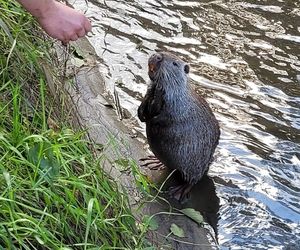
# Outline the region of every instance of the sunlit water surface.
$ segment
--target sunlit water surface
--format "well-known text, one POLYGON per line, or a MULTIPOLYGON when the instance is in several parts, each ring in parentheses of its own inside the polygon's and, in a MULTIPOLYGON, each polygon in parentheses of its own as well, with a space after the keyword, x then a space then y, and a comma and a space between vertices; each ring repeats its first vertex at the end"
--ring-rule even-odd
POLYGON ((190 80, 211 105, 221 125, 222 133, 214 162, 211 166, 209 174, 214 177, 218 196, 220 200, 220 218, 218 223, 219 239, 222 249, 300 249, 300 85, 300 2, 287 0, 207 1, 157 1, 153 0, 127 1, 108 1, 94 0, 90 1, 76 0, 73 5, 86 13, 93 23, 93 34, 88 38, 95 47, 101 61, 108 90, 117 92, 122 106, 130 116, 136 118, 136 110, 147 86, 147 59, 156 50, 166 50, 174 53, 191 64, 190 80))

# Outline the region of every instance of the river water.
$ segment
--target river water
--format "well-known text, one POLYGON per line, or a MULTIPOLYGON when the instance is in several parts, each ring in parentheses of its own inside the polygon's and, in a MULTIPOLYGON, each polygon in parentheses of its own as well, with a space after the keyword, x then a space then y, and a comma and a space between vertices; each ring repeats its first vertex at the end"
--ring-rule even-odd
POLYGON ((147 59, 156 50, 166 50, 174 53, 189 63, 191 67, 190 80, 211 105, 222 128, 221 138, 214 161, 210 168, 209 175, 213 177, 220 202, 218 229, 221 249, 300 249, 300 82, 300 1, 283 0, 209 1, 178 1, 156 0, 125 1, 77 0, 72 5, 86 13, 93 23, 93 33, 88 38, 94 46, 100 59, 108 90, 117 93, 128 118, 136 119, 136 111, 147 86, 147 59))

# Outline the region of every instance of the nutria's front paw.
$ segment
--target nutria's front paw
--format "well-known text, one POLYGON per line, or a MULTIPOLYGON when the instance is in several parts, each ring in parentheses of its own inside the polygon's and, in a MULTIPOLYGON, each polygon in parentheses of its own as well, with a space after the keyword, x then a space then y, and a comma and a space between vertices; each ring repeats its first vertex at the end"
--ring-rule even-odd
POLYGON ((190 197, 189 198, 189 194, 193 186, 193 185, 186 183, 184 184, 172 187, 171 186, 168 190, 169 197, 170 196, 178 201, 182 204, 186 202, 190 197))
POLYGON ((149 155, 149 156, 145 158, 141 158, 140 161, 144 163, 139 166, 143 167, 147 167, 151 170, 162 170, 166 168, 164 164, 159 161, 161 160, 158 160, 155 156, 151 155, 149 155))

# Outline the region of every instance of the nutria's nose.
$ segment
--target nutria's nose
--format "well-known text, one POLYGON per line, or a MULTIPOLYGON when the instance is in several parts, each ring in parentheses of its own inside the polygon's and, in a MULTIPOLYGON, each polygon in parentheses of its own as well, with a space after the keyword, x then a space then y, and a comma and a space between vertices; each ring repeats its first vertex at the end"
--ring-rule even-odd
POLYGON ((153 54, 150 58, 150 61, 154 62, 152 63, 157 63, 161 62, 163 58, 161 54, 159 53, 155 53, 157 54, 153 54))
POLYGON ((157 54, 153 54, 149 59, 148 63, 149 69, 149 73, 154 73, 159 68, 160 64, 163 59, 163 56, 159 53, 155 53, 157 54))

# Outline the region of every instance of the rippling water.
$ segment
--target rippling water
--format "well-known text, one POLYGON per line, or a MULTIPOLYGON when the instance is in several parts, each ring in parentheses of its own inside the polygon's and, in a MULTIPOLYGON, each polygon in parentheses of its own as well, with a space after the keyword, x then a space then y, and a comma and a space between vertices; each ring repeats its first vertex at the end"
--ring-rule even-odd
POLYGON ((117 91, 123 108, 134 117, 141 98, 145 92, 148 79, 147 72, 147 59, 156 50, 169 50, 191 64, 190 79, 200 92, 209 102, 221 124, 222 134, 215 161, 210 168, 210 175, 216 177, 215 183, 220 201, 219 240, 223 249, 300 249, 300 83, 300 2, 288 0, 240 1, 221 0, 217 1, 161 1, 151 0, 111 1, 89 0, 87 6, 85 0, 76 0, 74 6, 86 12, 93 22, 93 33, 89 38, 101 59, 108 90, 117 91))

